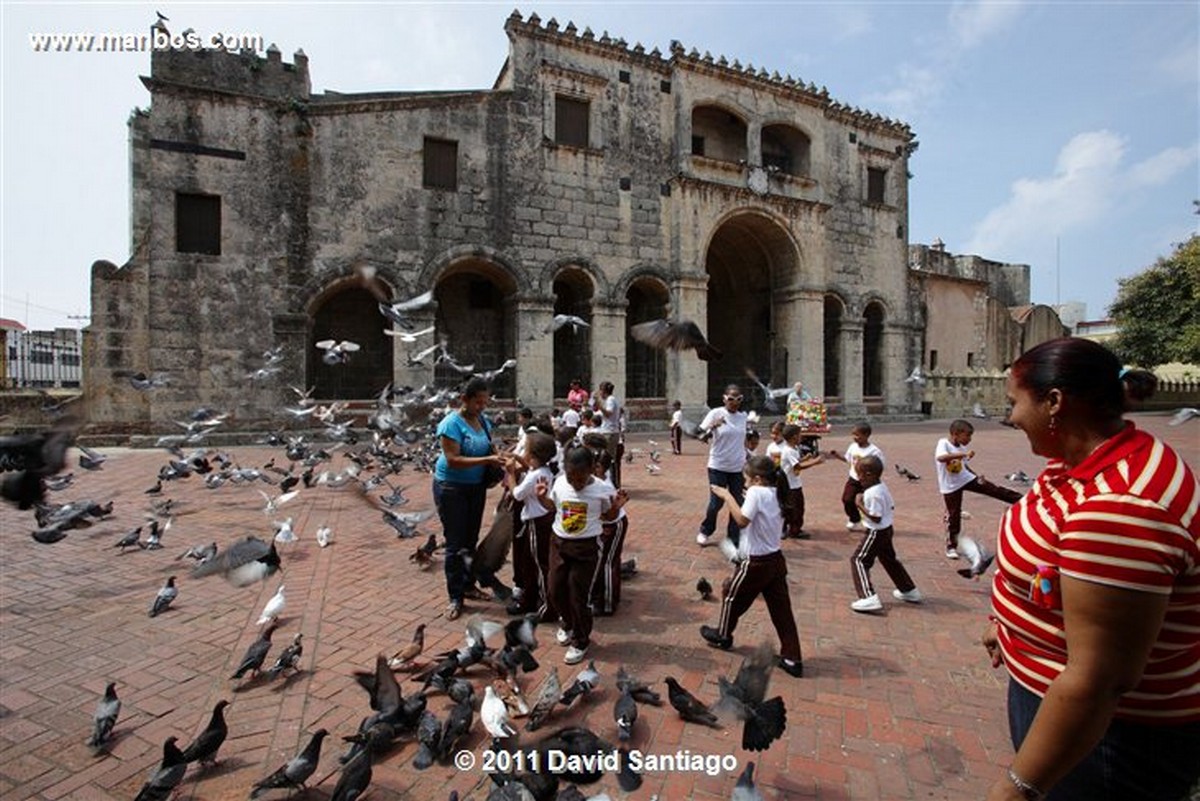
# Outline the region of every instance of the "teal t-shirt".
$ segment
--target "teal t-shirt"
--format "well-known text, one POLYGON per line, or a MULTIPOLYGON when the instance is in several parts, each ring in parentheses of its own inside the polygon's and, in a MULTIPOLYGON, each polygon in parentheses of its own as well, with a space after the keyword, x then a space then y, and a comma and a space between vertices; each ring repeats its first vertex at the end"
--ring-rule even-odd
MULTIPOLYGON (((493 450, 490 436, 491 424, 486 418, 480 417, 482 430, 473 429, 456 411, 446 415, 438 425, 436 433, 440 441, 442 437, 447 437, 459 443, 460 455, 474 457, 487 455, 493 450)), ((466 484, 478 484, 484 481, 485 466, 480 466, 462 469, 450 468, 444 452, 438 457, 435 467, 435 479, 442 481, 466 484)))

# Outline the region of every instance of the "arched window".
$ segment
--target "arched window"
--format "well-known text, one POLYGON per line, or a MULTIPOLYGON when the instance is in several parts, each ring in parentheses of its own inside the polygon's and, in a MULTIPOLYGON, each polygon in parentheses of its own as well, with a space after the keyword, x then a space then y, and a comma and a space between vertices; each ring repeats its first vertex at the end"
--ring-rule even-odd
POLYGON ((747 157, 747 125, 740 117, 722 108, 714 106, 696 106, 692 112, 692 132, 691 151, 692 155, 730 162, 744 161, 747 157))
POLYGON ((863 364, 862 371, 864 396, 877 397, 883 395, 883 369, 882 344, 884 313, 882 306, 875 301, 867 305, 863 315, 863 364))
POLYGON ((843 306, 840 300, 833 296, 825 296, 824 304, 824 396, 829 397, 840 397, 843 392, 840 383, 841 369, 840 359, 841 349, 841 332, 843 313, 843 306))
MULTIPOLYGON (((579 379, 584 387, 591 387, 591 328, 564 326, 554 333, 553 348, 554 369, 553 374, 554 397, 565 398, 571 381, 579 379)), ((579 317, 590 324, 592 319, 593 285, 587 274, 576 268, 568 268, 559 273, 553 282, 554 304, 554 315, 565 314, 579 317)))
POLYGON ((375 397, 393 379, 393 340, 382 333, 387 323, 378 310, 378 300, 368 291, 360 287, 350 287, 332 294, 323 301, 314 316, 307 357, 309 381, 315 385, 314 396, 321 399, 365 399, 375 397), (349 341, 359 345, 360 350, 349 353, 347 362, 330 365, 323 361, 324 351, 317 349, 315 343, 324 340, 349 341))
POLYGON ((809 176, 811 171, 810 156, 810 139, 805 133, 791 126, 780 124, 763 126, 761 140, 762 162, 764 167, 777 170, 783 173, 794 176, 809 176))
POLYGON ((632 398, 665 398, 665 354, 633 339, 627 331, 633 325, 668 316, 669 296, 667 288, 654 279, 643 278, 634 282, 627 291, 626 332, 626 396, 632 398))
MULTIPOLYGON (((435 298, 438 304, 436 325, 438 335, 446 338, 448 351, 459 365, 473 365, 475 371, 493 370, 501 366, 512 354, 509 335, 509 313, 505 290, 487 272, 464 268, 441 279, 435 289, 435 298)), ((512 399, 515 395, 515 369, 505 371, 492 381, 492 396, 512 399)), ((470 376, 444 363, 435 366, 435 381, 438 386, 463 384, 470 376)))

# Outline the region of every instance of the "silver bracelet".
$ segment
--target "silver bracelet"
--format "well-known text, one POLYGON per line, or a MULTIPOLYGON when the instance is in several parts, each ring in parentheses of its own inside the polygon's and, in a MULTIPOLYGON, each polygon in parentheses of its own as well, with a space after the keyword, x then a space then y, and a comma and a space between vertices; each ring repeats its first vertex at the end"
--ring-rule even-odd
POLYGON ((1010 766, 1007 773, 1009 779, 1019 792, 1025 801, 1044 801, 1046 794, 1034 785, 1021 778, 1010 766))

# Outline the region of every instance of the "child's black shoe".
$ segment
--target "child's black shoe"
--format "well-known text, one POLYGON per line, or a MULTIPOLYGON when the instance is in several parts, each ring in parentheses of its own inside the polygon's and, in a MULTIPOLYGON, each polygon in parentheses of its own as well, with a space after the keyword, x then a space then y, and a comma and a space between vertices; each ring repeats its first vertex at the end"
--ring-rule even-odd
POLYGON ((729 650, 733 644, 733 637, 721 637, 718 629, 707 625, 700 626, 700 633, 702 637, 706 642, 710 646, 724 650, 729 650))
POLYGON ((779 660, 779 666, 781 670, 796 678, 803 678, 803 664, 801 660, 792 661, 781 657, 779 660))

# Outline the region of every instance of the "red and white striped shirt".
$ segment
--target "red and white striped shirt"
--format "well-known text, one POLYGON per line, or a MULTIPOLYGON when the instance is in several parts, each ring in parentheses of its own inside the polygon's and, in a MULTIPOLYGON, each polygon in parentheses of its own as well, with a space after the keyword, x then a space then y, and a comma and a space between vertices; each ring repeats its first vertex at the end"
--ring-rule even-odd
POLYGON ((1050 461, 1030 492, 1006 513, 1001 524, 992 599, 993 613, 999 624, 999 642, 1008 671, 1015 681, 1041 697, 1065 666, 1067 654, 1060 594, 1052 594, 1051 608, 1033 601, 1032 587, 1038 569, 1104 585, 1169 596, 1167 613, 1138 686, 1121 697, 1116 716, 1147 723, 1180 723, 1200 720, 1200 487, 1192 470, 1169 445, 1127 423, 1123 431, 1106 441, 1082 463, 1070 469, 1061 461, 1050 461))

